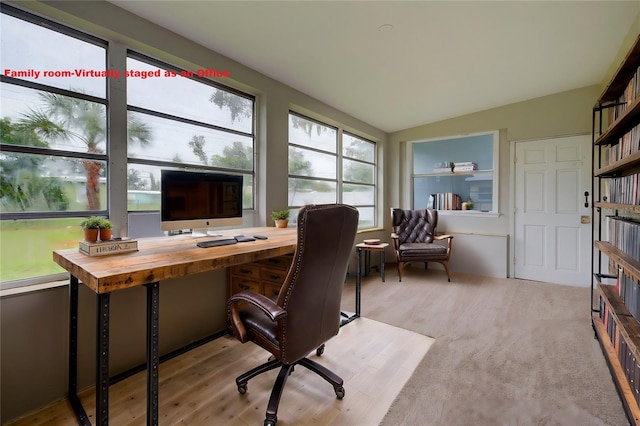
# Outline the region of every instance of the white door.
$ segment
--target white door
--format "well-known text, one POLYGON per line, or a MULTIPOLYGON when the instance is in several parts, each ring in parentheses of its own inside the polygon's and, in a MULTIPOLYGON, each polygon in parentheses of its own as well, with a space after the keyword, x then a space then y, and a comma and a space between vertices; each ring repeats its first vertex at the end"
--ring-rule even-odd
POLYGON ((515 165, 516 187, 515 202, 515 248, 514 275, 517 278, 588 287, 590 282, 592 240, 591 235, 591 135, 584 135, 541 140, 516 142, 515 147, 516 160, 515 165))

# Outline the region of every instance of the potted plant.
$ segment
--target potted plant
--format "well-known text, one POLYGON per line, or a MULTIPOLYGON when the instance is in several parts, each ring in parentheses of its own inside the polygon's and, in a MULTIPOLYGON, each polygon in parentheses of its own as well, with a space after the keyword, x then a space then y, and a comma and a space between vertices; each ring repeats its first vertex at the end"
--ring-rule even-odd
POLYGON ((111 239, 112 237, 112 223, 106 218, 100 218, 99 225, 99 237, 101 241, 106 241, 111 239))
POLYGON ((287 209, 282 209, 284 210, 279 210, 271 212, 271 217, 275 222, 276 227, 280 228, 284 228, 288 227, 288 220, 290 213, 291 212, 287 209))
POLYGON ((84 234, 84 240, 90 242, 94 242, 98 240, 99 233, 101 220, 104 219, 97 216, 91 216, 81 221, 80 226, 82 227, 84 234))

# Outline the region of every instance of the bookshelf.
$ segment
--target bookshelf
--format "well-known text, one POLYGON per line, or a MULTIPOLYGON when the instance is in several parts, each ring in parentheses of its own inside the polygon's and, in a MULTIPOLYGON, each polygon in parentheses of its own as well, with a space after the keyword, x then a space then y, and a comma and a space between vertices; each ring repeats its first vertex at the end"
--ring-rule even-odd
POLYGON ((593 129, 594 251, 592 266, 591 303, 592 323, 631 425, 640 425, 640 35, 597 101, 593 111, 593 129))
POLYGON ((411 183, 413 195, 412 208, 434 208, 443 212, 460 212, 482 214, 498 212, 498 153, 499 131, 409 142, 408 162, 412 167, 411 183))

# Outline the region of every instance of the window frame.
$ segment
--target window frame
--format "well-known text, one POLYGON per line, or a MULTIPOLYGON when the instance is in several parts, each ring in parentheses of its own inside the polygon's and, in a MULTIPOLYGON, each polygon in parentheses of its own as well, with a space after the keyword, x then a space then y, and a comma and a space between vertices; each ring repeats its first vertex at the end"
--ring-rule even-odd
MULTIPOLYGON (((316 124, 336 130, 336 149, 335 153, 324 150, 301 145, 291 141, 291 137, 289 137, 288 148, 293 147, 312 152, 335 156, 336 168, 336 174, 335 178, 331 178, 308 176, 288 173, 288 179, 298 179, 317 182, 330 182, 336 184, 336 203, 342 203, 344 198, 344 193, 343 188, 345 184, 351 184, 371 187, 373 191, 373 204, 353 205, 357 208, 373 208, 373 223, 371 227, 359 228, 358 231, 365 231, 379 228, 378 205, 379 201, 378 188, 378 143, 371 139, 360 135, 353 131, 347 130, 342 124, 333 124, 320 120, 290 109, 287 117, 293 116, 310 121, 316 124), (369 162, 352 157, 345 156, 343 151, 345 134, 349 136, 373 144, 373 162, 369 162), (373 184, 359 182, 344 180, 344 161, 345 159, 350 161, 373 166, 373 184)), ((288 205, 288 210, 294 210, 302 207, 297 205, 288 205)), ((294 224, 295 220, 289 223, 294 224)))

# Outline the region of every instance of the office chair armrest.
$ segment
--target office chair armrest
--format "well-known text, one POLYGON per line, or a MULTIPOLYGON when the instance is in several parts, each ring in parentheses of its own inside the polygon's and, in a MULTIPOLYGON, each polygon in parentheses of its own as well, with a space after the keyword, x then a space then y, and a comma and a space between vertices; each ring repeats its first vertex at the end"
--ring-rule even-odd
POLYGON ((240 342, 244 343, 248 340, 246 330, 239 314, 239 302, 246 302, 258 308, 268 316, 274 322, 286 317, 287 312, 279 306, 272 300, 265 296, 251 291, 242 291, 231 296, 228 301, 228 310, 232 328, 235 336, 240 342))

